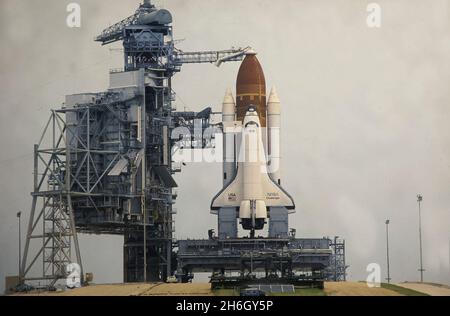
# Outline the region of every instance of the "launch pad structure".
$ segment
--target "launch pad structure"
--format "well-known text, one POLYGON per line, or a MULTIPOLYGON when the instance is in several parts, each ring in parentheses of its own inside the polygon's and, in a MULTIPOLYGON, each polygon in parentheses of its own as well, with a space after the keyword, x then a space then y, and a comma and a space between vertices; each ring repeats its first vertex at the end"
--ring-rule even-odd
MULTIPOLYGON (((42 135, 34 150, 34 186, 31 211, 20 273, 20 284, 42 281, 50 288, 68 276, 67 266, 72 263, 78 264, 80 277, 85 277, 77 233, 119 235, 124 236, 124 282, 166 282, 169 277, 176 276, 180 282, 189 282, 195 272, 212 272, 214 282, 227 282, 227 272, 238 272, 240 278, 251 279, 258 273, 264 273, 266 279, 300 281, 327 279, 345 280, 345 243, 327 238, 315 239, 297 239, 294 230, 288 231, 287 217, 281 219, 284 228, 283 234, 266 238, 244 238, 217 236, 211 229, 208 240, 175 240, 174 206, 177 196, 174 174, 181 171, 181 165, 172 161, 173 148, 214 148, 215 138, 203 137, 218 126, 211 124, 212 109, 208 108, 198 113, 175 110, 176 95, 172 88, 172 77, 181 70, 183 63, 223 63, 243 60, 250 48, 200 52, 184 52, 176 48, 171 24, 172 16, 169 11, 156 8, 147 0, 140 5, 135 14, 103 31, 95 40, 105 45, 121 40, 124 50, 124 70, 110 72, 110 87, 106 92, 69 95, 60 109, 53 110, 42 135), (173 130, 183 127, 185 134, 172 138, 173 130)), ((219 215, 219 232, 229 219, 219 215)))

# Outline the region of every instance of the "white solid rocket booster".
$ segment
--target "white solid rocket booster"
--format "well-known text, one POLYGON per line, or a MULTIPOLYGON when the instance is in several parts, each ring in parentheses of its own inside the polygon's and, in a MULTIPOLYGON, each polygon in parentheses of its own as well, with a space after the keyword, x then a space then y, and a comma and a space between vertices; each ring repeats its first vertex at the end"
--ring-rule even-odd
POLYGON ((222 112, 223 132, 223 183, 224 187, 231 182, 234 178, 236 173, 235 144, 235 133, 234 135, 233 130, 236 114, 236 107, 233 95, 231 89, 227 89, 223 102, 222 112))
POLYGON ((267 118, 268 140, 268 158, 269 164, 268 168, 270 177, 273 181, 279 185, 281 184, 281 157, 280 153, 281 149, 280 140, 281 118, 281 107, 279 98, 275 87, 273 87, 270 94, 267 106, 267 118))

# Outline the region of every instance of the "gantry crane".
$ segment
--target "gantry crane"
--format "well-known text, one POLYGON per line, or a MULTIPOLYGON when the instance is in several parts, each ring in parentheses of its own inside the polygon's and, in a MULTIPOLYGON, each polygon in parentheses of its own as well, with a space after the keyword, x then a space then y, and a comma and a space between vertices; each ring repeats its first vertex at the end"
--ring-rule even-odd
MULTIPOLYGON (((133 57, 141 58, 145 57, 145 52, 152 52, 161 51, 167 59, 167 63, 172 66, 172 68, 176 73, 183 64, 189 64, 212 63, 219 67, 223 62, 241 61, 246 54, 252 50, 251 47, 239 48, 233 48, 226 50, 185 52, 175 47, 176 40, 173 39, 172 28, 169 26, 161 33, 167 36, 168 41, 164 43, 164 47, 149 46, 145 46, 144 42, 157 33, 153 32, 148 36, 142 35, 146 32, 146 28, 154 28, 161 29, 161 25, 169 25, 172 21, 172 17, 169 11, 163 9, 159 10, 151 4, 150 0, 146 0, 139 7, 134 14, 119 22, 105 29, 95 40, 105 45, 120 41, 124 42, 125 53, 138 53, 138 55, 133 57)), ((136 67, 127 67, 128 71, 136 67)))

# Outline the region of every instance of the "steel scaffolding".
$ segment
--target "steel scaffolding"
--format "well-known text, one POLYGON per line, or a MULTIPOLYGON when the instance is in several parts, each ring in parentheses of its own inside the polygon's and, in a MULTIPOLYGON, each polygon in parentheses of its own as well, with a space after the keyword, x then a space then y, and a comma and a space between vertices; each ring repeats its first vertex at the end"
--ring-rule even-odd
POLYGON ((332 239, 328 238, 330 246, 333 251, 332 255, 330 258, 329 265, 326 271, 326 279, 330 281, 341 282, 346 280, 348 265, 346 265, 345 248, 345 240, 341 239, 337 236, 332 239))
POLYGON ((64 120, 59 113, 53 111, 44 129, 39 142, 34 148, 34 187, 32 205, 22 264, 19 277, 21 282, 42 280, 47 282, 49 287, 53 287, 59 279, 65 279, 67 275, 66 266, 73 262, 71 256, 72 245, 71 241, 74 241, 76 261, 82 269, 81 255, 75 226, 74 213, 71 202, 72 194, 70 187, 72 176, 66 135, 67 127, 64 120), (42 274, 38 277, 29 277, 32 268, 40 256, 42 261, 42 274), (28 254, 32 255, 29 262, 28 254))

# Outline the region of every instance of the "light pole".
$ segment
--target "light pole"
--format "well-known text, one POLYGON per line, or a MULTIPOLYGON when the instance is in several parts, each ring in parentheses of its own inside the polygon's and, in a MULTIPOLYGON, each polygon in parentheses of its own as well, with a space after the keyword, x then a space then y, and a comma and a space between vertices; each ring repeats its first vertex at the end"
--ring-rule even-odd
POLYGON ((419 268, 420 274, 420 282, 423 283, 423 272, 425 271, 423 268, 423 261, 422 242, 422 236, 421 217, 421 203, 423 199, 423 198, 419 193, 417 196, 417 200, 419 208, 419 233, 420 251, 420 270, 419 268))
POLYGON ((389 284, 391 280, 390 273, 390 266, 389 249, 389 225, 390 221, 388 218, 385 223, 386 225, 386 241, 387 259, 387 278, 388 284, 389 284))
POLYGON ((18 212, 17 214, 18 222, 19 246, 19 256, 18 260, 19 264, 19 280, 21 281, 22 274, 21 271, 21 212, 18 212))

